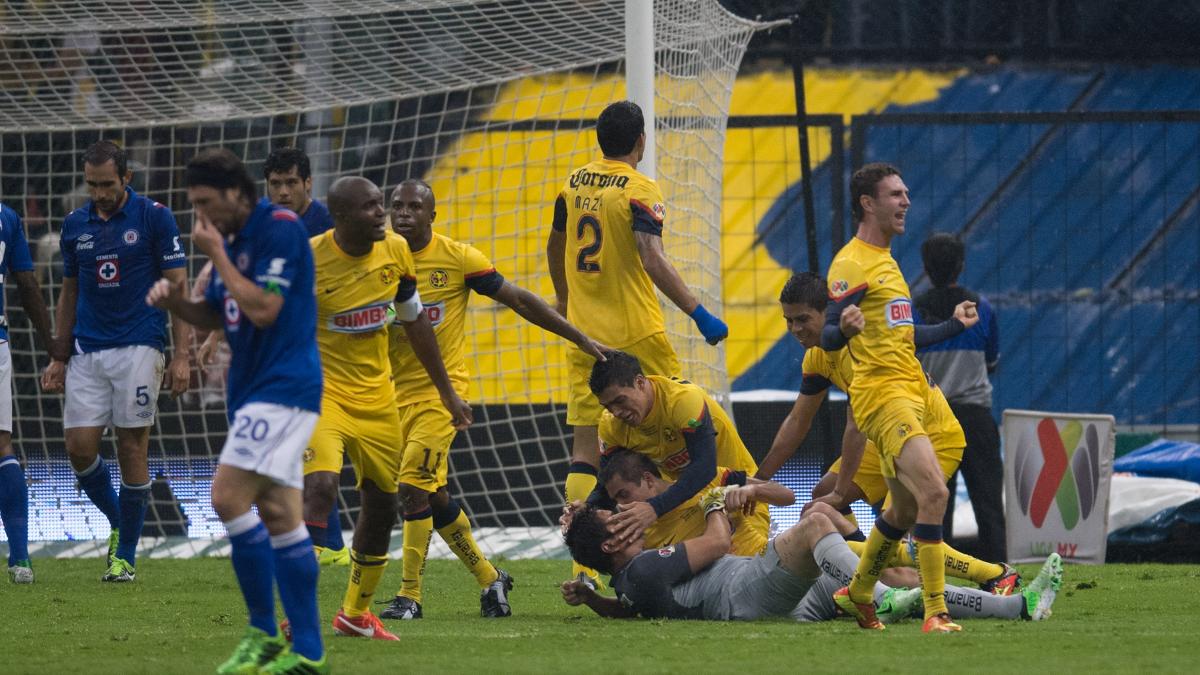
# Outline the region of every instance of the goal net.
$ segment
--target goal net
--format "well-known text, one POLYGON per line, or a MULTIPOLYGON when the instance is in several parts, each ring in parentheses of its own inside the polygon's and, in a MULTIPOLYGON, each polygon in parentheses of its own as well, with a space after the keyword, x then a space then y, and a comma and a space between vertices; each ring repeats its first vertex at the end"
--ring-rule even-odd
MULTIPOLYGON (((186 242, 192 225, 180 169, 202 147, 225 146, 243 158, 257 177, 270 149, 299 146, 312 157, 315 198, 339 175, 363 175, 387 191, 407 177, 424 177, 437 194, 437 230, 480 247, 507 278, 549 299, 553 294, 543 254, 554 197, 569 171, 597 156, 592 123, 605 104, 624 97, 624 8, 619 1, 535 0, 485 2, 350 0, 166 0, 136 4, 105 0, 6 3, 0 22, 0 199, 23 216, 46 300, 56 299, 62 273, 57 237, 64 216, 87 200, 79 157, 87 146, 100 139, 115 140, 131 153, 134 189, 173 208, 186 242)), ((566 424, 564 343, 485 298, 470 305, 468 350, 476 424, 453 445, 450 486, 481 529, 499 528, 495 550, 510 555, 553 552, 557 541, 531 544, 520 532, 547 529, 558 518, 571 434, 566 424)), ((732 16, 712 0, 661 0, 654 3, 654 68, 658 179, 669 204, 665 249, 704 305, 719 311, 722 149, 731 90, 747 41, 763 25, 732 16)), ((209 505, 209 484, 227 427, 219 373, 196 373, 190 393, 176 402, 163 395, 149 450, 153 495, 143 546, 151 556, 213 552, 225 531, 209 505)), ((30 480, 30 539, 65 555, 100 554, 108 524, 77 486, 64 450, 60 397, 40 393, 36 370, 46 364, 14 293, 10 295, 15 402, 14 442, 30 480)), ((686 315, 668 306, 666 326, 689 377, 720 395, 728 390, 723 349, 706 346, 686 315)), ((357 498, 347 469, 340 496, 345 526, 357 515, 357 498)), ((106 435, 102 453, 113 458, 112 438, 106 435)), ((193 253, 192 276, 204 261, 193 253)))

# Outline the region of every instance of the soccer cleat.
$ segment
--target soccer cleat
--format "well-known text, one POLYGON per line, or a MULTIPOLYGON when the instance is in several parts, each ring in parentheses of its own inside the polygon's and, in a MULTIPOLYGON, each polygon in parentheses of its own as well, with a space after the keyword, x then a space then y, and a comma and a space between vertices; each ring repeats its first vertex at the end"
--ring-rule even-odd
POLYGON ((131 582, 135 580, 135 571, 133 565, 122 559, 114 557, 108 569, 102 579, 105 582, 115 582, 119 583, 126 582, 131 582))
POLYGON ((369 611, 359 616, 351 618, 345 615, 343 610, 339 609, 332 622, 332 627, 335 635, 350 637, 360 637, 379 640, 392 641, 399 641, 398 637, 386 630, 379 618, 369 611))
POLYGON ((513 578, 504 570, 496 568, 498 576, 489 586, 482 590, 480 596, 481 616, 487 618, 498 618, 511 616, 511 610, 508 599, 508 593, 513 587, 513 578))
POLYGON ((876 615, 873 602, 865 603, 856 603, 850 598, 848 587, 842 587, 832 595, 833 599, 838 607, 847 614, 855 618, 861 628, 875 630, 884 630, 885 628, 876 615))
POLYGON ((350 566, 350 560, 349 549, 345 547, 335 550, 323 547, 319 547, 317 558, 320 565, 350 566))
POLYGON ((217 668, 218 675, 252 675, 258 673, 263 665, 268 663, 283 651, 286 645, 281 635, 269 636, 263 631, 253 626, 248 626, 242 639, 232 655, 217 668))
POLYGON ((14 565, 8 567, 8 572, 11 584, 32 584, 34 581, 34 576, 29 559, 25 559, 16 562, 14 565))
POLYGON ((106 565, 111 567, 114 561, 119 539, 119 529, 115 528, 111 530, 108 542, 106 561, 106 565))
POLYGON ((906 589, 900 588, 889 588, 884 594, 877 605, 876 616, 884 624, 893 623, 898 620, 912 616, 923 603, 921 588, 906 589))
POLYGON ((962 630, 961 626, 953 621, 949 614, 942 612, 926 618, 922 628, 922 633, 945 633, 958 632, 962 630))
POLYGON ((1006 596, 1011 595, 1020 588, 1021 581, 1021 577, 1018 571, 1014 568, 1005 563, 1001 563, 1004 570, 1002 574, 980 585, 980 589, 995 595, 1006 596))
POLYGON ((288 650, 256 671, 261 674, 274 675, 324 675, 332 672, 325 656, 319 661, 314 661, 288 650))
POLYGON ((1026 603, 1023 617, 1029 620, 1039 621, 1047 619, 1051 614, 1051 607, 1061 586, 1063 574, 1063 570, 1061 557, 1056 553, 1052 553, 1047 559, 1036 577, 1026 588, 1021 591, 1026 603))
POLYGON ((380 618, 387 619, 414 620, 424 618, 420 604, 410 598, 402 596, 395 596, 388 606, 379 614, 380 618))

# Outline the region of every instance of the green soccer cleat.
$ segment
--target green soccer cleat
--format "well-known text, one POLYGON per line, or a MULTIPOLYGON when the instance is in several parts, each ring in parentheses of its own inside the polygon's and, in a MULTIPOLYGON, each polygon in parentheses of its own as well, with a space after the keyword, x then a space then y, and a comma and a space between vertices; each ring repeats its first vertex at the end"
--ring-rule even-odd
POLYGON ((108 540, 108 544, 106 560, 106 565, 111 566, 115 558, 117 548, 119 540, 119 529, 115 528, 111 530, 108 540))
POLYGON ((102 579, 105 582, 114 582, 119 583, 135 581, 135 571, 133 565, 123 559, 114 557, 110 565, 102 579))
POLYGON ((288 650, 260 668, 257 672, 266 675, 324 675, 331 672, 326 656, 318 661, 313 661, 294 652, 288 650))
POLYGON ((1045 562, 1035 579, 1021 592, 1025 599, 1025 609, 1023 613, 1023 618, 1036 621, 1045 620, 1051 615, 1051 607, 1055 599, 1057 592, 1061 587, 1063 575, 1063 569, 1061 557, 1056 553, 1052 553, 1045 562))
POLYGON ((350 566, 349 548, 345 547, 335 550, 323 547, 314 547, 317 551, 317 558, 320 565, 350 566))
POLYGON ((877 605, 876 616, 882 623, 887 624, 912 616, 919 608, 923 608, 923 601, 921 587, 909 589, 899 588, 889 588, 884 594, 877 605))
POLYGON ((253 626, 248 626, 242 639, 232 655, 217 668, 218 675, 253 675, 260 672, 261 668, 269 663, 283 652, 287 645, 281 633, 273 637, 268 635, 263 631, 253 626))
POLYGON ((34 576, 29 559, 25 559, 16 562, 14 565, 8 567, 8 572, 11 584, 32 584, 34 581, 34 576))

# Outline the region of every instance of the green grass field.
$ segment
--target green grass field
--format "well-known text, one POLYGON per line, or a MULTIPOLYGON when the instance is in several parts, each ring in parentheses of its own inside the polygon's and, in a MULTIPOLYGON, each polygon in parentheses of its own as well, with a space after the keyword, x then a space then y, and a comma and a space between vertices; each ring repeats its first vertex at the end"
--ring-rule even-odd
MULTIPOLYGON (((515 616, 495 621, 478 618, 478 590, 457 561, 430 561, 422 621, 388 623, 402 639, 397 643, 333 637, 325 628, 333 671, 347 673, 431 672, 551 672, 555 673, 688 672, 913 672, 926 661, 934 672, 1070 673, 1081 672, 1196 672, 1200 649, 1189 610, 1200 585, 1200 565, 1138 565, 1070 566, 1052 618, 1044 622, 973 621, 959 635, 922 636, 917 620, 895 625, 882 633, 867 633, 848 620, 816 624, 795 624, 784 620, 740 623, 605 620, 562 603, 556 586, 569 569, 566 561, 509 561, 501 564, 517 579, 511 598, 515 616)), ((245 624, 244 608, 227 559, 140 560, 136 584, 100 584, 101 560, 35 560, 37 584, 21 587, 0 582, 0 611, 5 629, 0 634, 0 673, 209 673, 232 651, 245 624)), ((340 601, 348 568, 323 568, 320 587, 322 617, 328 622, 340 601)), ((390 598, 399 570, 390 569, 379 597, 390 598)))

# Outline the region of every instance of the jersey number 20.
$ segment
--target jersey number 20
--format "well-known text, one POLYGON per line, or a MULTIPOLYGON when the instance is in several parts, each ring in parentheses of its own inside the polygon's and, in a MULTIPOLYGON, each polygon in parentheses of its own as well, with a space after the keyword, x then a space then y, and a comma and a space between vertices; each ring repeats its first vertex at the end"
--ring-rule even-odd
POLYGON ((603 242, 603 236, 600 222, 594 216, 585 215, 577 222, 577 239, 583 240, 588 229, 593 232, 593 239, 592 243, 579 249, 577 257, 577 268, 580 272, 597 273, 601 271, 600 265, 595 259, 598 255, 603 242))

